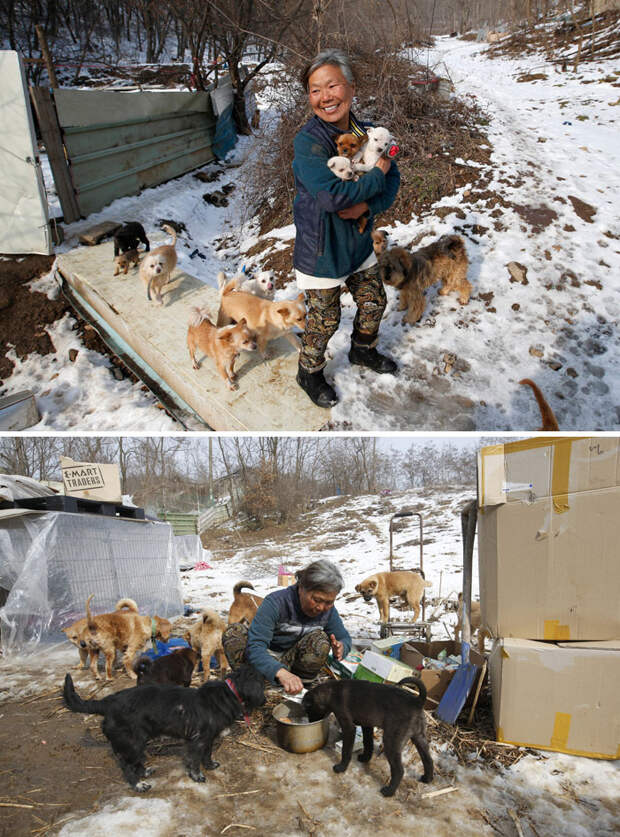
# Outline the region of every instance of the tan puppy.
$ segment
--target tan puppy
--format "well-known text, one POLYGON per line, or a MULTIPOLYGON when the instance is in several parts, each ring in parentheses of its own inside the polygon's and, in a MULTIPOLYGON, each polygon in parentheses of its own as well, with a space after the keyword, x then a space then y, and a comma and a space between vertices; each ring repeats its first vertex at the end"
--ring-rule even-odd
MULTIPOLYGON (((112 679, 112 669, 117 649, 122 653, 125 671, 133 679, 137 679, 132 664, 134 656, 153 637, 166 641, 170 638, 171 624, 166 618, 143 616, 139 614, 136 603, 129 599, 124 601, 132 604, 131 610, 116 611, 93 616, 90 609, 90 602, 95 597, 92 593, 86 601, 87 629, 84 635, 89 648, 104 653, 106 664, 106 680, 112 679)), ((100 679, 97 668, 91 664, 91 670, 96 679, 100 679)))
POLYGON ((540 410, 542 422, 542 426, 538 429, 542 431, 559 431, 559 426, 557 420, 551 408, 537 385, 530 379, 522 379, 518 384, 529 386, 533 392, 540 410))
POLYGON ((171 275, 177 263, 177 256, 175 247, 177 238, 175 230, 165 224, 162 228, 172 236, 172 243, 168 245, 161 245, 145 255, 140 265, 140 276, 147 288, 147 297, 150 301, 152 291, 156 301, 159 305, 163 305, 162 289, 171 280, 171 275))
MULTIPOLYGON (((88 622, 87 618, 82 618, 69 626, 62 629, 68 640, 78 648, 80 659, 80 663, 74 667, 77 669, 82 669, 88 657, 90 657, 90 663, 91 671, 95 667, 99 652, 98 649, 89 649, 85 635, 88 629, 88 622), (96 660, 93 662, 93 655, 96 660)), ((136 603, 130 599, 120 599, 115 606, 116 611, 127 609, 137 611, 136 603)))
POLYGON ((239 622, 245 619, 250 625, 258 608, 264 599, 256 594, 243 593, 242 590, 245 587, 255 590, 250 582, 244 581, 240 581, 233 587, 234 600, 229 610, 228 620, 228 624, 239 622))
POLYGON ((230 321, 239 322, 245 318, 248 327, 256 336, 258 349, 264 357, 268 342, 283 336, 299 351, 302 342, 291 330, 296 327, 303 331, 305 327, 306 308, 304 302, 304 294, 300 293, 295 300, 270 301, 251 294, 236 290, 238 283, 238 277, 234 277, 224 288, 222 292, 220 312, 218 318, 218 326, 227 325, 230 321))
POLYGON ((361 137, 350 132, 345 132, 336 137, 335 142, 339 156, 347 157, 352 160, 357 160, 361 159, 362 153, 362 149, 368 140, 367 136, 361 137))
POLYGON ((115 265, 114 276, 115 276, 122 272, 123 274, 127 275, 129 267, 139 264, 140 255, 137 249, 132 249, 120 254, 114 258, 115 265))
POLYGON ((208 609, 203 609, 201 619, 193 625, 191 629, 185 633, 185 638, 195 652, 199 653, 202 661, 203 673, 203 681, 209 680, 210 662, 213 653, 216 656, 220 670, 224 671, 228 666, 221 642, 222 634, 226 627, 226 623, 215 611, 208 609))
POLYGON ((419 321, 424 311, 425 303, 424 290, 437 282, 441 282, 440 295, 445 295, 456 290, 459 301, 463 306, 468 303, 471 292, 471 283, 467 280, 468 260, 463 240, 458 236, 445 235, 432 244, 411 253, 402 247, 395 247, 385 251, 378 259, 380 276, 384 283, 400 289, 399 310, 407 310, 406 321, 412 325, 419 321))
POLYGON ((365 601, 369 602, 374 597, 376 598, 380 616, 380 620, 383 624, 389 620, 389 601, 391 596, 399 596, 403 598, 408 607, 414 610, 414 621, 418 621, 420 610, 420 602, 426 587, 432 587, 432 583, 425 580, 420 573, 412 571, 378 572, 365 579, 355 587, 356 591, 362 594, 365 601))
POLYGON ((241 351, 254 351, 257 347, 256 341, 247 326, 245 319, 241 320, 235 325, 218 328, 212 324, 207 315, 207 309, 194 307, 188 323, 187 342, 189 353, 194 369, 200 369, 195 357, 196 348, 215 360, 217 370, 224 379, 229 389, 234 390, 238 389, 237 376, 234 370, 234 364, 241 351))
POLYGON ((387 248, 387 236, 384 231, 376 230, 371 231, 371 236, 373 243, 373 249, 378 258, 380 256, 385 252, 387 248))
MULTIPOLYGON (((479 652, 484 655, 484 642, 485 636, 491 637, 489 632, 481 628, 481 607, 480 602, 471 601, 470 624, 470 630, 472 639, 474 633, 478 630, 477 643, 479 652)), ((455 641, 459 641, 461 633, 463 612, 462 597, 462 593, 458 593, 458 620, 454 629, 454 637, 455 641)))

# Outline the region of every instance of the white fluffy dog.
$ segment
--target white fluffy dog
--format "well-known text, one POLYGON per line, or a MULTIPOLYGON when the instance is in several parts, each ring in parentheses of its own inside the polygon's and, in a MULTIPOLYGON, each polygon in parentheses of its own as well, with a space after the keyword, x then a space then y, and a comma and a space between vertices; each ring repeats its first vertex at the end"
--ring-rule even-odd
MULTIPOLYGON (((253 294, 262 298, 273 301, 275 293, 275 276, 273 271, 268 270, 266 271, 260 271, 254 275, 249 275, 242 273, 233 277, 236 281, 234 290, 253 294)), ((218 287, 221 293, 224 287, 229 280, 224 272, 220 271, 217 275, 218 287)))
POLYGON ((329 159, 327 164, 330 169, 336 176, 344 181, 359 180, 359 175, 355 173, 353 161, 347 157, 341 156, 334 156, 329 159))
POLYGON ((353 166, 355 172, 368 172, 373 168, 381 156, 385 154, 390 146, 395 143, 394 138, 388 129, 383 127, 370 127, 367 129, 368 141, 363 145, 361 159, 358 161, 354 159, 353 166))

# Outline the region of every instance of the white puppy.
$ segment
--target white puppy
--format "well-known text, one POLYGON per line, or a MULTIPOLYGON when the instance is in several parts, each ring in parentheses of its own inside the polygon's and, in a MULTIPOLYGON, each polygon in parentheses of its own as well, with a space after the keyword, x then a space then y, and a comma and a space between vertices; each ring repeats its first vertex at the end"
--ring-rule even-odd
MULTIPOLYGON (((267 300, 273 300, 275 292, 275 276, 273 271, 260 271, 253 276, 242 273, 232 277, 236 280, 234 290, 253 294, 267 300)), ((220 293, 229 280, 224 272, 220 271, 217 276, 218 286, 220 293)))
POLYGON ((388 129, 383 127, 369 127, 367 130, 368 140, 362 148, 362 156, 359 162, 353 161, 353 167, 355 172, 369 172, 375 165, 381 156, 385 154, 390 146, 394 144, 395 140, 388 129))
POLYGON ((153 291, 156 303, 163 306, 162 288, 170 281, 172 272, 177 264, 177 256, 175 248, 177 235, 172 227, 163 225, 163 229, 173 237, 170 245, 162 245, 147 253, 140 264, 139 274, 146 287, 148 300, 151 300, 151 291, 153 291))
POLYGON ((327 164, 331 171, 339 178, 345 181, 357 181, 359 177, 354 169, 354 165, 352 160, 343 156, 334 156, 328 159, 327 164))

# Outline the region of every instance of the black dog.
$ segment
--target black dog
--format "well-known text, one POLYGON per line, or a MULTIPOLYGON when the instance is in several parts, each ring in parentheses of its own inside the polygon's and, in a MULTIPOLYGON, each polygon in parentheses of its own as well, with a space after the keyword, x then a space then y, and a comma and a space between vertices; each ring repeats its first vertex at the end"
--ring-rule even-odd
POLYGON ((341 761, 332 768, 336 773, 345 772, 351 759, 356 725, 362 726, 364 751, 357 759, 362 762, 370 761, 373 753, 373 730, 375 726, 383 729, 383 746, 391 771, 390 783, 381 788, 383 796, 392 796, 398 788, 404 773, 401 755, 404 744, 409 737, 415 745, 422 761, 424 773, 420 780, 427 783, 433 781, 434 769, 426 737, 426 724, 423 709, 426 698, 426 688, 420 680, 411 677, 401 680, 399 686, 382 684, 359 680, 327 681, 317 686, 304 695, 302 705, 312 723, 333 712, 342 729, 343 737, 341 761), (407 684, 415 685, 419 691, 419 697, 400 687, 407 684))
POLYGON ((132 666, 137 678, 136 686, 151 684, 175 684, 181 686, 190 687, 193 671, 200 655, 192 649, 187 647, 153 659, 147 655, 141 655, 132 666))
POLYGON ((66 675, 63 693, 65 703, 72 711, 103 715, 102 730, 110 742, 125 777, 131 787, 138 791, 148 791, 151 785, 141 780, 151 773, 144 767, 144 751, 148 741, 160 735, 167 735, 186 740, 186 772, 195 782, 204 782, 205 778, 200 769, 201 762, 207 771, 220 766, 211 757, 213 743, 216 736, 236 720, 244 717, 247 710, 262 706, 265 702, 263 677, 251 666, 245 665, 240 667, 224 681, 210 681, 195 689, 166 685, 149 685, 122 690, 98 700, 84 700, 75 692, 71 675, 66 675))
POLYGON ((116 257, 120 254, 137 248, 141 241, 145 246, 145 252, 150 251, 150 244, 143 227, 139 222, 131 222, 126 224, 117 231, 114 236, 114 256, 116 257))

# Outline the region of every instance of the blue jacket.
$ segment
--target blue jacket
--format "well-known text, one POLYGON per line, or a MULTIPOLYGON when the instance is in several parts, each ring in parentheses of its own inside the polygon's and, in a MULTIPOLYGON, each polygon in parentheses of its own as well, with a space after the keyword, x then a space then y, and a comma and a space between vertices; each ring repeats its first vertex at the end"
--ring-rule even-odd
POLYGON ((249 628, 246 656, 248 661, 266 678, 275 682, 275 674, 283 666, 278 660, 268 654, 267 649, 280 652, 288 649, 301 639, 307 632, 321 628, 329 635, 333 633, 338 641, 343 643, 343 652, 346 657, 351 648, 351 638, 334 606, 317 617, 309 617, 303 613, 300 603, 297 584, 268 594, 260 605, 249 628))
POLYGON ((293 168, 296 190, 293 211, 296 230, 294 254, 294 267, 307 275, 324 278, 337 278, 350 275, 367 259, 372 250, 371 232, 373 216, 388 209, 395 199, 400 182, 400 174, 394 161, 387 175, 376 167, 356 181, 341 181, 327 166, 328 159, 338 153, 333 139, 343 131, 314 115, 295 136, 293 168), (368 202, 371 217, 363 234, 359 233, 356 220, 339 218, 337 212, 363 201, 368 202))

